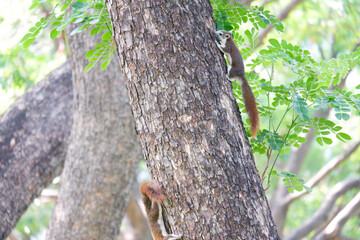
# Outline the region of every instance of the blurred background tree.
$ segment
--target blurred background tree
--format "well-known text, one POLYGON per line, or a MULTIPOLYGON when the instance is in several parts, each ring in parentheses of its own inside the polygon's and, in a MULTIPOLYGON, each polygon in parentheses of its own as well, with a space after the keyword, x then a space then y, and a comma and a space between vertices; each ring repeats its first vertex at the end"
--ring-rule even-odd
MULTIPOLYGON (((308 140, 297 149, 292 149, 287 153, 280 156, 274 168, 295 173, 311 185, 313 192, 306 194, 289 194, 284 185, 273 180, 267 193, 280 234, 286 239, 310 239, 317 235, 319 239, 331 222, 335 222, 343 210, 359 191, 360 164, 358 147, 359 143, 359 119, 354 113, 348 121, 338 120, 333 112, 313 111, 308 114, 312 116, 317 114, 334 122, 343 127, 342 131, 350 134, 352 141, 344 143, 333 137, 331 145, 321 146, 314 141, 313 132, 300 135, 308 140), (318 212, 319 218, 314 213, 322 209, 326 209, 324 213, 318 212)), ((285 1, 271 0, 245 2, 253 6, 263 6, 280 19, 285 27, 285 33, 279 33, 273 29, 265 30, 259 34, 259 44, 253 51, 259 51, 268 40, 280 38, 309 51, 315 60, 329 60, 355 51, 360 43, 360 2, 347 0, 289 0, 285 1)), ((62 35, 54 41, 49 38, 51 28, 41 32, 33 45, 26 49, 18 44, 26 32, 42 17, 46 17, 54 5, 52 1, 36 1, 41 7, 28 11, 34 1, 29 0, 17 1, 5 1, 0 11, 0 31, 2 35, 0 47, 0 113, 6 110, 13 101, 30 87, 66 60, 66 51, 65 36, 62 35)), ((53 204, 57 193, 45 191, 27 211, 18 223, 9 239, 44 239, 53 204)), ((360 239, 360 219, 359 204, 355 205, 353 213, 342 227, 340 239, 360 239)), ((341 80, 340 87, 359 95, 359 59, 354 69, 349 69, 349 74, 341 80)), ((289 84, 293 75, 278 62, 274 67, 274 82, 289 84)), ((129 218, 125 219, 122 229, 124 239, 135 239, 129 218)), ((137 180, 142 181, 148 177, 145 163, 140 163, 137 180)), ((257 165, 261 174, 268 159, 262 155, 256 155, 257 165)), ((49 190, 57 189, 58 177, 49 190)), ((290 125, 291 119, 285 118, 282 125, 290 125)), ((244 42, 244 46, 239 47, 249 46, 249 42, 244 42)), ((272 117, 281 119, 281 114, 272 117)), ((246 63, 251 63, 250 58, 246 63)))

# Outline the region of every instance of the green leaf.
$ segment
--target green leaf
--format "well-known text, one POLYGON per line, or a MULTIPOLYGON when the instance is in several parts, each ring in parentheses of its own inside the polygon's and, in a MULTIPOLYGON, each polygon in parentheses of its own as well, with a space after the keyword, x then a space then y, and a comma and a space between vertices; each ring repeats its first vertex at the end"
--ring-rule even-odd
POLYGON ((70 34, 71 36, 84 31, 85 25, 80 25, 82 26, 79 26, 76 28, 72 30, 70 34))
POLYGON ((37 27, 31 27, 29 30, 29 32, 33 32, 32 33, 36 31, 37 29, 37 27))
POLYGON ((265 22, 261 21, 257 23, 259 24, 258 25, 262 28, 264 29, 268 26, 267 25, 265 22))
POLYGON ((61 24, 58 28, 57 26, 57 31, 61 31, 64 30, 67 25, 72 21, 72 17, 67 18, 64 22, 63 20, 61 24))
POLYGON ((112 35, 110 31, 107 32, 102 35, 102 39, 103 41, 107 41, 107 40, 111 39, 112 35))
POLYGON ((85 67, 84 71, 86 72, 90 70, 95 66, 96 62, 92 62, 90 63, 85 67))
POLYGON ((347 140, 351 140, 351 138, 348 134, 341 132, 339 133, 337 133, 336 136, 339 140, 345 142, 347 140))
POLYGON ((281 48, 281 46, 277 40, 275 39, 270 39, 268 40, 271 45, 277 48, 281 48))
POLYGON ((90 32, 91 37, 92 36, 100 32, 101 27, 100 26, 98 27, 93 28, 90 32))
POLYGON ((52 40, 56 39, 61 33, 61 30, 60 32, 56 30, 58 29, 54 28, 50 33, 50 36, 52 40))
MULTIPOLYGON (((333 122, 329 120, 325 120, 324 123, 331 128, 335 127, 336 124, 333 122)), ((323 119, 322 117, 321 120, 323 119)))
POLYGON ((337 126, 331 129, 336 132, 341 130, 343 128, 341 126, 337 126))
POLYGON ((31 10, 38 6, 40 4, 36 1, 35 0, 29 8, 29 10, 31 10))
POLYGON ((66 5, 65 3, 61 9, 62 13, 63 12, 69 7, 70 3, 66 3, 66 5))
POLYGON ((349 120, 350 119, 350 115, 346 113, 336 113, 335 116, 338 120, 344 119, 345 120, 349 120))
POLYGON ((316 140, 322 147, 324 143, 328 145, 332 144, 332 140, 330 138, 324 137, 320 137, 316 138, 316 140))
POLYGON ((89 20, 89 24, 93 25, 99 22, 99 18, 96 18, 90 21, 89 20))
POLYGON ((22 43, 32 36, 32 34, 31 33, 27 33, 27 35, 26 33, 22 39, 21 39, 20 43, 22 43))
POLYGON ((76 2, 71 6, 77 9, 82 8, 85 6, 84 3, 83 3, 79 1, 76 2))
POLYGON ((100 70, 105 70, 110 63, 112 59, 109 60, 102 63, 100 68, 102 69, 100 70))
POLYGON ((35 40, 35 38, 33 37, 31 38, 30 38, 23 43, 23 46, 24 48, 28 48, 35 40))
POLYGON ((332 140, 330 138, 324 137, 323 138, 324 143, 328 144, 328 145, 332 144, 332 140))
POLYGON ((95 50, 90 50, 86 53, 85 58, 87 59, 93 56, 95 52, 95 50))
POLYGON ((321 137, 317 137, 316 140, 317 141, 319 145, 323 146, 323 141, 321 137))
POLYGON ((94 49, 98 50, 105 47, 105 44, 102 42, 97 43, 94 47, 94 49))
POLYGON ((295 92, 293 96, 293 98, 294 110, 298 113, 300 118, 303 120, 310 121, 309 113, 308 111, 308 107, 304 99, 296 92, 295 92))

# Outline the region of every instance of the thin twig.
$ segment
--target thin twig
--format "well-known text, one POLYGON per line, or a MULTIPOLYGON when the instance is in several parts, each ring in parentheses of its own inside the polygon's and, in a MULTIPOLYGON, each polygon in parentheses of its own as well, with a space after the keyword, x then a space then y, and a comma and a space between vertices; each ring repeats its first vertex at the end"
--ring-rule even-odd
POLYGON ((313 238, 315 240, 320 240, 331 239, 329 238, 330 236, 332 240, 333 239, 341 233, 341 230, 349 218, 359 210, 360 206, 360 192, 338 213, 335 217, 320 233, 313 238))
MULTIPOLYGON (((334 158, 321 168, 305 185, 311 188, 315 186, 323 179, 334 169, 337 167, 351 155, 355 152, 360 145, 360 141, 358 141, 343 154, 334 158)), ((288 204, 304 195, 308 193, 307 191, 302 191, 304 192, 299 192, 292 194, 287 195, 287 196, 284 203, 288 204)))
POLYGON ((272 149, 270 149, 268 153, 267 160, 267 162, 264 170, 262 174, 262 178, 261 179, 263 185, 265 179, 265 175, 269 165, 272 151, 272 149))
POLYGON ((328 219, 330 213, 334 206, 337 199, 344 194, 350 190, 354 188, 360 188, 360 178, 355 179, 348 179, 338 183, 325 198, 321 205, 313 215, 301 225, 301 226, 286 237, 285 240, 298 240, 303 238, 306 236, 317 227, 328 219))

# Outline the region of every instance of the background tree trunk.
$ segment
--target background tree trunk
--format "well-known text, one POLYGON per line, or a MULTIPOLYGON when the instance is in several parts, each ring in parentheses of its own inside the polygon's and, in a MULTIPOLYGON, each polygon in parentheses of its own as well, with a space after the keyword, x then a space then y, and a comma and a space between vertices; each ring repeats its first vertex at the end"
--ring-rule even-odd
POLYGON ((12 105, 0 118, 0 239, 5 239, 11 231, 21 216, 32 202, 49 183, 61 172, 67 147, 67 142, 71 127, 72 121, 72 88, 70 62, 67 62, 60 67, 49 74, 40 82, 31 88, 12 105))
POLYGON ((128 0, 106 0, 112 21, 120 61, 130 95, 130 101, 134 115, 136 126, 151 174, 164 186, 164 190, 170 201, 166 204, 170 223, 175 233, 183 233, 186 239, 279 239, 254 161, 252 150, 245 133, 238 108, 232 90, 230 82, 225 79, 225 62, 214 42, 215 24, 212 15, 210 2, 206 0, 198 1, 184 1, 174 0, 160 1, 144 0, 135 4, 128 0))
POLYGON ((62 176, 60 193, 51 220, 47 239, 87 239, 113 239, 117 236, 120 224, 131 190, 131 184, 135 175, 135 171, 139 158, 140 151, 135 132, 133 120, 128 102, 128 98, 119 67, 115 61, 109 65, 106 71, 101 71, 99 65, 85 74, 84 69, 87 63, 84 57, 85 53, 99 40, 80 34, 70 37, 71 63, 72 61, 74 95, 74 122, 71 134, 71 142, 68 149, 67 156, 62 176))

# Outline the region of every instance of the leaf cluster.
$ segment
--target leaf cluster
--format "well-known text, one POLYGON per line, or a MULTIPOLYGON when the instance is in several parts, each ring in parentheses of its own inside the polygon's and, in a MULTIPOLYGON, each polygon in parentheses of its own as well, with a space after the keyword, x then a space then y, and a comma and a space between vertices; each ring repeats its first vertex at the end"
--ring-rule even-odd
MULTIPOLYGON (((267 156, 273 162, 268 177, 268 183, 270 183, 271 173, 276 176, 281 176, 273 169, 279 156, 289 152, 292 147, 300 147, 300 143, 307 142, 303 135, 313 128, 317 144, 326 145, 332 144, 331 133, 339 140, 344 142, 352 139, 347 133, 341 132, 342 127, 338 125, 333 121, 315 117, 313 113, 317 110, 327 111, 332 109, 337 120, 348 121, 352 114, 359 115, 360 111, 360 95, 350 91, 342 90, 334 86, 338 85, 342 79, 346 78, 350 70, 359 65, 360 49, 348 54, 343 54, 334 59, 317 61, 312 58, 310 52, 297 45, 290 43, 283 39, 269 39, 267 45, 261 49, 256 49, 258 42, 258 36, 260 28, 266 28, 271 22, 279 33, 284 31, 283 25, 268 11, 261 7, 242 6, 234 2, 230 5, 223 1, 217 1, 213 0, 214 16, 219 29, 232 30, 233 37, 245 59, 251 58, 251 62, 246 65, 252 73, 246 75, 255 95, 258 99, 258 107, 261 118, 267 120, 267 124, 263 122, 256 139, 252 140, 253 151, 267 156), (283 72, 289 72, 289 81, 280 84, 275 81, 275 66, 282 68, 283 72), (260 70, 261 74, 268 77, 261 78, 256 72, 260 70), (275 116, 280 116, 280 120, 275 116)), ((241 86, 237 83, 233 83, 233 90, 241 111, 245 112, 244 106, 241 96, 241 86)), ((244 123, 249 124, 248 118, 244 123)), ((249 125, 245 128, 250 129, 249 125)))
MULTIPOLYGON (((76 24, 78 26, 71 30, 70 35, 72 35, 90 30, 90 35, 102 34, 102 41, 97 44, 94 49, 89 51, 86 55, 86 57, 90 62, 85 68, 85 72, 93 68, 97 62, 101 61, 101 69, 105 69, 111 61, 115 51, 112 36, 111 21, 104 2, 103 0, 93 0, 95 1, 85 0, 74 1, 64 0, 54 6, 54 7, 46 18, 41 18, 33 27, 29 29, 28 33, 24 35, 20 42, 24 48, 27 48, 33 44, 40 31, 51 27, 50 36, 52 40, 60 36, 61 34, 70 23, 76 24)), ((38 7, 43 0, 38 0, 30 7, 33 8, 38 7)))
POLYGON ((304 185, 304 180, 300 178, 298 178, 295 174, 287 172, 281 172, 274 170, 273 170, 271 174, 279 177, 283 179, 282 180, 287 189, 290 193, 294 193, 296 191, 302 192, 304 189, 309 192, 313 191, 308 186, 304 185))

